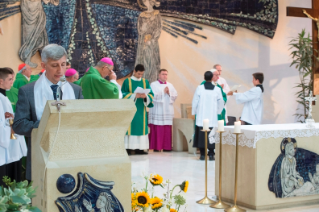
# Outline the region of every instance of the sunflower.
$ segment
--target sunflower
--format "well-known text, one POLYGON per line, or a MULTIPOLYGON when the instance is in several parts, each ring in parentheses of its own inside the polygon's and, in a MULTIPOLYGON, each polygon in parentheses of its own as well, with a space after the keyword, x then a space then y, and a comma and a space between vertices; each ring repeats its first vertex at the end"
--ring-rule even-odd
POLYGON ((177 210, 176 210, 172 208, 171 207, 170 212, 177 212, 177 210))
POLYGON ((163 200, 157 197, 153 197, 155 198, 152 198, 150 202, 152 207, 152 209, 158 209, 162 207, 163 206, 162 201, 163 200))
POLYGON ((152 184, 153 185, 158 185, 162 184, 163 180, 163 177, 157 174, 151 174, 149 180, 152 184))
POLYGON ((184 181, 180 186, 181 190, 182 190, 186 193, 188 189, 189 183, 188 181, 184 181))
POLYGON ((138 206, 147 207, 148 207, 148 206, 150 203, 150 198, 148 194, 144 191, 141 192, 137 193, 136 194, 136 202, 138 206))

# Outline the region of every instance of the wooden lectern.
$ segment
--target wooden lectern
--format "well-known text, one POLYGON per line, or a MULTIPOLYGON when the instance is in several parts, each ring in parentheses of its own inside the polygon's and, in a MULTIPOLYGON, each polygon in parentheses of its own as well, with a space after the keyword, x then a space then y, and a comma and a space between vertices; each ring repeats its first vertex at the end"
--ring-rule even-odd
POLYGON ((136 107, 133 101, 121 99, 122 100, 63 100, 67 106, 61 106, 61 112, 59 113, 56 106, 51 105, 52 101, 48 101, 44 110, 42 118, 38 129, 34 129, 32 133, 32 177, 35 187, 37 187, 36 197, 32 200, 32 204, 38 207, 44 212, 54 212, 59 211, 55 203, 58 197, 63 197, 69 195, 60 193, 56 186, 58 178, 64 174, 71 174, 77 181, 77 174, 80 172, 87 173, 95 179, 105 181, 114 181, 115 185, 112 191, 122 204, 125 211, 130 211, 131 207, 131 199, 130 195, 131 187, 131 163, 124 146, 124 136, 133 118, 136 111, 136 107))

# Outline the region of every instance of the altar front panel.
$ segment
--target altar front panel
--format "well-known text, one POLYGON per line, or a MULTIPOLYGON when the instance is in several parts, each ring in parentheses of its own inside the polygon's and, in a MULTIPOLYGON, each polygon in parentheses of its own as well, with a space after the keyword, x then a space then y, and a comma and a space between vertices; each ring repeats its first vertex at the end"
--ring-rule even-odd
MULTIPOLYGON (((289 197, 282 198, 276 197, 275 193, 269 190, 268 182, 272 168, 276 162, 281 153, 281 144, 284 137, 279 137, 275 138, 271 137, 259 139, 256 143, 256 148, 245 146, 247 145, 239 145, 238 154, 238 186, 237 203, 239 205, 254 209, 272 209, 277 208, 299 206, 314 203, 318 203, 319 195, 317 194, 309 195, 305 196, 289 197)), ((223 142, 222 151, 222 199, 229 202, 233 203, 235 179, 235 160, 236 146, 229 143, 223 142)), ((315 154, 319 154, 319 136, 313 136, 307 137, 295 137, 298 148, 304 149, 314 153, 315 154)), ((216 167, 215 165, 216 176, 219 175, 219 143, 216 143, 216 167)), ((219 184, 218 177, 216 177, 215 186, 215 193, 218 194, 219 184)))

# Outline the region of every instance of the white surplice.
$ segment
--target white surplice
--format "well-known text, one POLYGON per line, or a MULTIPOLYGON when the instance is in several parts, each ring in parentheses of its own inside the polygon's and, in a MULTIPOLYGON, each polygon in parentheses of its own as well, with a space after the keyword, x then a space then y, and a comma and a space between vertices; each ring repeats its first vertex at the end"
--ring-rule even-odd
POLYGON ((218 81, 216 82, 220 85, 224 84, 222 85, 224 85, 223 90, 226 94, 230 91, 230 88, 228 84, 224 78, 223 77, 219 77, 218 81))
POLYGON ((26 143, 24 137, 16 134, 15 135, 17 139, 10 139, 11 133, 11 128, 9 124, 9 119, 5 119, 5 112, 8 112, 14 115, 11 103, 7 97, 0 93, 0 104, 1 102, 0 111, 0 166, 6 164, 12 163, 13 162, 18 161, 23 157, 27 155, 27 148, 26 143))
MULTIPOLYGON (((50 100, 54 100, 53 92, 50 86, 54 84, 48 80, 45 75, 46 75, 46 71, 45 71, 36 82, 34 86, 34 90, 35 108, 38 121, 39 119, 40 121, 47 101, 50 100)), ((75 99, 75 97, 74 90, 67 80, 66 82, 63 82, 61 89, 63 94, 62 99, 67 100, 75 99)), ((59 82, 58 85, 61 85, 61 82, 59 82)))
POLYGON ((263 95, 261 88, 257 87, 253 87, 252 89, 243 93, 234 93, 234 95, 236 99, 237 104, 241 104, 244 103, 244 106, 241 117, 241 120, 251 124, 253 125, 257 125, 261 124, 263 112, 263 95))
POLYGON ((174 109, 173 104, 177 98, 177 92, 173 85, 171 83, 167 82, 166 84, 162 84, 158 81, 155 81, 150 85, 154 95, 153 101, 154 107, 149 109, 149 124, 160 125, 160 126, 167 125, 172 125, 172 121, 174 116, 174 109), (166 93, 164 93, 164 90, 167 86, 169 90, 169 95, 166 93))
POLYGON ((196 115, 196 126, 203 126, 203 120, 205 119, 209 119, 209 127, 217 127, 218 125, 218 116, 222 111, 224 107, 224 101, 221 92, 220 88, 216 86, 215 85, 214 90, 206 90, 204 86, 205 85, 202 85, 198 86, 194 95, 192 103, 192 115, 196 115))

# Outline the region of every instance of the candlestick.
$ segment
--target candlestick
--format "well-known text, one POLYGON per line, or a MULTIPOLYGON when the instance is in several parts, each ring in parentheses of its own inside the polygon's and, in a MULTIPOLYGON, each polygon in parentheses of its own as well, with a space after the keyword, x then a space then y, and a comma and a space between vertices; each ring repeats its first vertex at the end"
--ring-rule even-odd
POLYGON ((235 167, 235 179, 234 196, 234 206, 230 208, 225 209, 224 211, 227 212, 245 212, 247 211, 237 206, 237 188, 238 172, 238 147, 239 139, 239 135, 243 133, 232 133, 236 135, 236 150, 235 167))
POLYGON ((205 131, 209 130, 209 119, 204 119, 203 122, 203 130, 205 131))
POLYGON ((207 129, 209 130, 201 130, 205 132, 205 197, 202 199, 197 201, 198 204, 213 204, 216 202, 208 198, 207 193, 207 136, 208 138, 207 133, 211 130, 207 129))
POLYGON ((216 208, 221 209, 229 208, 231 206, 227 204, 223 202, 222 202, 221 198, 222 192, 222 133, 225 131, 218 131, 220 134, 220 141, 219 146, 220 144, 219 153, 219 189, 218 202, 209 206, 212 208, 216 208))
POLYGON ((218 123, 218 131, 224 131, 224 120, 219 120, 218 123))
POLYGON ((237 121, 239 122, 235 122, 234 125, 234 133, 241 133, 241 121, 237 121))

